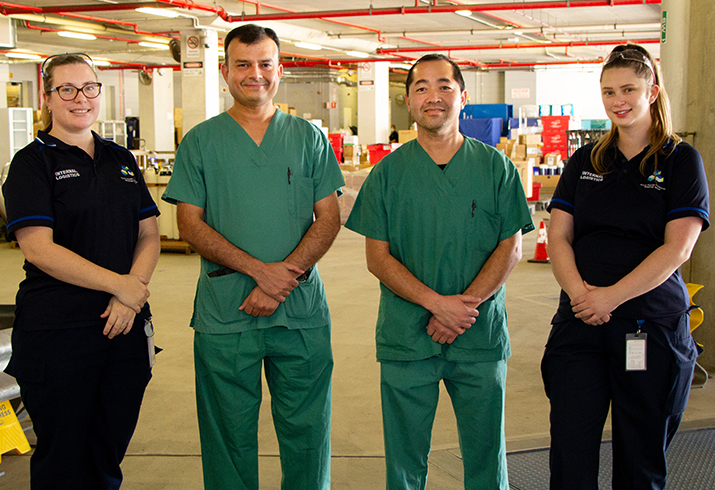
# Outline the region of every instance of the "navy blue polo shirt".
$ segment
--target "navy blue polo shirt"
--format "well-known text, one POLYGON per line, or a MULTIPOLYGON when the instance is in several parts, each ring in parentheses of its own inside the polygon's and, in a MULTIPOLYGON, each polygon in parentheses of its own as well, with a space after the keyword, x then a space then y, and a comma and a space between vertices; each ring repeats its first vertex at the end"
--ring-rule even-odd
MULTIPOLYGON (((68 145, 40 130, 36 140, 18 152, 13 159, 3 188, 8 216, 7 234, 13 240, 16 229, 28 226, 46 226, 53 229, 54 242, 100 266, 120 274, 129 274, 138 237, 139 221, 160 214, 147 189, 133 155, 126 149, 93 133, 95 144, 94 159, 78 147, 68 145)), ((111 294, 67 284, 50 276, 26 261, 24 267, 27 278, 21 283, 17 298, 16 327, 32 330, 91 326, 105 323, 100 317, 108 304, 111 294)), ((148 304, 142 314, 148 315, 148 304)))
MULTIPOLYGON (((641 174, 639 166, 648 149, 629 160, 615 147, 606 154, 606 161, 610 161, 609 172, 600 176, 591 165, 590 158, 593 145, 585 145, 569 159, 547 210, 555 208, 572 214, 574 219, 574 249, 577 268, 583 279, 592 285, 604 287, 615 283, 636 268, 647 256, 664 243, 665 225, 672 220, 695 215, 703 219, 703 230, 709 227, 709 204, 708 185, 702 160, 698 152, 686 143, 679 143, 673 151, 672 142, 664 149, 671 152, 668 156, 658 155, 658 170, 647 176, 641 174)), ((612 316, 634 319, 651 319, 675 316, 684 313, 689 308, 689 296, 678 270, 654 290, 620 305, 612 316)), ((559 309, 554 321, 568 320, 573 318, 569 297, 562 291, 559 309)))

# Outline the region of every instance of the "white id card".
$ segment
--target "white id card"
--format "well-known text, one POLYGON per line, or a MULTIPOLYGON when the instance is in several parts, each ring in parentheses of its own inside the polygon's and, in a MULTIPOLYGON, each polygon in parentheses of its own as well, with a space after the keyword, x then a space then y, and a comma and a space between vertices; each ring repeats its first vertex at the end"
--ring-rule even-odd
POLYGON ((647 370, 646 353, 647 333, 643 332, 637 332, 639 333, 626 334, 626 371, 643 371, 647 370))
POLYGON ((150 368, 152 368, 156 361, 156 355, 154 341, 154 330, 152 321, 152 317, 145 320, 144 330, 147 336, 149 360, 150 368))

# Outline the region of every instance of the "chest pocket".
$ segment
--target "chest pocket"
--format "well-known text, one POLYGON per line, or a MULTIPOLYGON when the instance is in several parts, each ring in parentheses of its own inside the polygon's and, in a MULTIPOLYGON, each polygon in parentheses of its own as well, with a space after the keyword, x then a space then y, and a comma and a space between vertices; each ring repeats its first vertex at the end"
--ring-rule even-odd
POLYGON ((302 220, 312 219, 313 214, 314 192, 312 179, 296 175, 292 175, 290 179, 289 190, 289 203, 291 215, 295 218, 302 220))

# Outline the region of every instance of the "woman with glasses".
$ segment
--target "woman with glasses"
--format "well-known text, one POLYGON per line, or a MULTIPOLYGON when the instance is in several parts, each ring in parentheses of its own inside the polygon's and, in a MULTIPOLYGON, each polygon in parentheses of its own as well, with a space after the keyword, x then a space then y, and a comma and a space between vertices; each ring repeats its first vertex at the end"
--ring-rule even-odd
POLYGON ((689 258, 700 232, 709 226, 708 188, 702 160, 698 152, 673 133, 668 99, 658 69, 649 53, 641 46, 630 44, 616 47, 604 62, 600 80, 602 101, 613 128, 596 143, 584 146, 570 158, 549 207, 551 214, 548 250, 556 279, 563 290, 542 363, 542 376, 551 404, 551 489, 597 489, 600 445, 604 424, 611 407, 614 490, 663 489, 666 482, 665 452, 678 427, 687 402, 697 351, 688 326, 689 296, 678 269, 689 258))
POLYGON ((12 358, 6 370, 20 384, 22 400, 33 422, 38 441, 31 462, 31 489, 118 489, 122 480, 120 465, 136 425, 144 392, 151 375, 153 344, 148 285, 159 256, 158 213, 131 152, 100 137, 90 129, 98 116, 101 86, 86 55, 68 54, 49 57, 42 66, 45 131, 39 131, 36 140, 15 155, 3 190, 8 210, 7 235, 16 238, 25 256, 26 279, 19 286, 12 342, 12 358))

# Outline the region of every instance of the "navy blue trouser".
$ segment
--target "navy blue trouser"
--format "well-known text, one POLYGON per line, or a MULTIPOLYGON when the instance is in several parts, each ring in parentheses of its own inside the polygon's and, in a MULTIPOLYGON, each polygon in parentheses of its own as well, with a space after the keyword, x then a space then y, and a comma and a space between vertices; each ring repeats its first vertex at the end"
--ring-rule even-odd
POLYGON ((645 322, 641 330, 647 333, 647 371, 625 372, 626 334, 637 332, 637 321, 614 318, 602 326, 590 326, 579 320, 554 324, 542 359, 542 374, 547 395, 551 402, 551 450, 550 454, 551 490, 597 490, 600 443, 610 404, 613 436, 613 474, 612 489, 617 490, 652 490, 665 488, 667 470, 665 452, 676 432, 687 403, 697 353, 689 328, 688 314, 671 320, 645 322))
POLYGON ((31 459, 31 490, 114 490, 120 487, 122 479, 120 465, 136 426, 143 395, 151 375, 148 357, 147 340, 142 320, 137 320, 129 334, 118 336, 111 340, 102 334, 103 325, 84 328, 24 332, 18 329, 13 330, 13 356, 7 371, 16 377, 21 389, 21 397, 31 419, 37 436, 37 445, 31 459))

